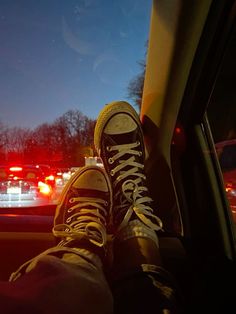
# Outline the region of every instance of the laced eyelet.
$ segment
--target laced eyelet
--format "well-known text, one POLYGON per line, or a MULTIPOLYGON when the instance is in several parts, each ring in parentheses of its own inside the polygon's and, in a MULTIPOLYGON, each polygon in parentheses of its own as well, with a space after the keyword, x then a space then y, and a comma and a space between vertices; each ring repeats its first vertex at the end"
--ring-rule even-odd
POLYGON ((140 145, 140 141, 138 141, 135 143, 139 146, 140 145))
POLYGON ((69 232, 69 230, 71 229, 67 228, 66 227, 65 232, 69 232))
POLYGON ((70 223, 71 222, 71 218, 70 217, 66 219, 66 223, 70 223))
POLYGON ((143 155, 142 151, 139 151, 139 156, 141 157, 143 155))
POLYGON ((73 211, 73 207, 71 207, 66 211, 69 213, 71 213, 73 211))
POLYGON ((108 206, 108 202, 106 200, 105 202, 105 206, 108 206))
POLYGON ((111 170, 110 173, 111 176, 114 176, 115 174, 113 170, 111 170))
POLYGON ((109 164, 113 164, 114 162, 115 161, 111 158, 109 158, 108 161, 109 164))

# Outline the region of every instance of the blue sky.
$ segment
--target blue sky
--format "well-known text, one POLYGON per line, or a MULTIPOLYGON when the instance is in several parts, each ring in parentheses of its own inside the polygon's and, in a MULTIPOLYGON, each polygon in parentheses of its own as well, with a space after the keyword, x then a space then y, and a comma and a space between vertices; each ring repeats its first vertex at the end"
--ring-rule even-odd
POLYGON ((145 44, 148 38, 151 0, 45 0, 0 0, 0 6, 0 117, 0 121, 10 126, 17 126, 33 128, 45 122, 52 122, 58 117, 70 109, 77 109, 91 118, 95 118, 105 103, 115 100, 122 99, 133 102, 127 98, 127 84, 141 70, 137 62, 145 58, 145 44))

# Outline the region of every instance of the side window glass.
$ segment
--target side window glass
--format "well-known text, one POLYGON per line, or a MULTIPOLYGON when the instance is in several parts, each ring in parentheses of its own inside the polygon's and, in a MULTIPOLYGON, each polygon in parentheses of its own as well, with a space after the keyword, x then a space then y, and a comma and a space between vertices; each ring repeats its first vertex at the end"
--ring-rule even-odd
POLYGON ((232 144, 225 145, 222 150, 221 154, 219 156, 220 165, 221 165, 223 171, 230 171, 234 169, 236 169, 236 142, 235 144, 231 143, 232 144))
POLYGON ((229 206, 232 212, 232 216, 236 225, 236 84, 235 86, 236 78, 236 31, 234 30, 225 55, 223 61, 215 86, 207 112, 208 118, 212 132, 213 137, 223 176, 226 194, 229 202, 229 206))

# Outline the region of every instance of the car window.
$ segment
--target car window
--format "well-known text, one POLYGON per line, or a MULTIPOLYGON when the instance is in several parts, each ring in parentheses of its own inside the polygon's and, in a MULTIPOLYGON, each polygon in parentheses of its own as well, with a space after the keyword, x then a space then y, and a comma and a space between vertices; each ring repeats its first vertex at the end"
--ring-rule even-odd
POLYGON ((235 57, 236 53, 236 32, 233 28, 230 38, 219 72, 207 111, 208 118, 212 132, 212 134, 215 144, 216 152, 218 156, 220 167, 221 167, 225 190, 234 223, 236 223, 236 91, 235 87, 236 75, 236 61, 235 57))
POLYGON ((236 169, 236 142, 233 146, 233 144, 225 145, 222 150, 222 152, 219 157, 220 164, 223 171, 227 171, 231 170, 236 169))
MULTIPOLYGON (((97 115, 106 103, 117 100, 126 100, 139 111, 137 96, 141 87, 137 85, 144 70, 152 2, 151 0, 131 0, 111 1, 105 0, 49 1, 13 0, 0 2, 0 39, 1 43, 0 58, 0 93, 1 101, 0 124, 0 164, 7 167, 11 165, 36 166, 42 170, 43 174, 39 179, 53 191, 47 196, 49 203, 56 204, 63 187, 75 170, 85 165, 89 160, 102 167, 93 144, 93 133, 97 115)), ((6 195, 9 199, 9 207, 22 206, 7 195, 8 191, 15 194, 23 192, 19 189, 5 189, 6 195)), ((28 171, 26 178, 39 180, 37 173, 28 171)), ((7 178, 4 170, 0 175, 0 180, 7 178)), ((34 205, 32 200, 28 206, 34 205)))

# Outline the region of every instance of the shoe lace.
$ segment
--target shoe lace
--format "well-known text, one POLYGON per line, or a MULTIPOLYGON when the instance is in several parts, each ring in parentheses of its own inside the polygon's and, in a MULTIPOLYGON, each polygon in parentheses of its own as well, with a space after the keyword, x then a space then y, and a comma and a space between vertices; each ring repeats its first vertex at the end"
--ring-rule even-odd
POLYGON ((142 194, 148 191, 147 187, 143 185, 143 181, 147 179, 143 171, 144 165, 136 161, 135 160, 135 156, 142 156, 142 152, 137 149, 140 145, 139 141, 134 143, 117 145, 107 147, 107 150, 111 152, 118 152, 108 159, 108 163, 112 164, 118 159, 118 165, 111 169, 110 174, 112 177, 118 174, 113 183, 115 188, 119 183, 123 181, 121 187, 122 195, 119 190, 115 193, 114 198, 116 200, 120 197, 118 204, 120 204, 115 206, 115 212, 119 215, 125 215, 119 227, 119 230, 123 228, 129 221, 134 212, 143 223, 156 231, 162 229, 162 222, 160 218, 153 214, 153 209, 148 204, 153 201, 150 197, 142 194), (122 160, 123 155, 131 155, 130 157, 122 160), (134 179, 124 179, 130 178, 131 175, 134 179))
POLYGON ((97 198, 81 197, 73 197, 69 199, 69 203, 73 205, 66 210, 70 214, 67 219, 65 223, 54 226, 53 231, 54 236, 62 238, 66 241, 71 240, 79 240, 84 237, 88 238, 90 242, 100 247, 104 246, 106 242, 107 238, 105 226, 106 222, 107 211, 104 207, 108 205, 106 201, 102 199, 97 198))

